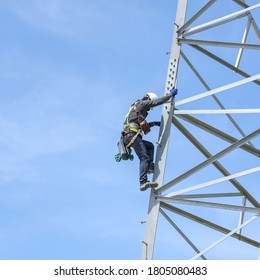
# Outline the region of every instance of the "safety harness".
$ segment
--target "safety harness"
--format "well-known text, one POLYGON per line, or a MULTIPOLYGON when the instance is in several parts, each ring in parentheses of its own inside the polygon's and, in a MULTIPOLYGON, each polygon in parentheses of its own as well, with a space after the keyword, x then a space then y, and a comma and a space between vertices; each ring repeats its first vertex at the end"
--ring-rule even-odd
POLYGON ((150 127, 144 116, 143 116, 137 108, 136 105, 137 102, 135 102, 129 109, 127 115, 126 115, 124 124, 123 129, 123 133, 128 133, 131 131, 141 134, 142 130, 144 133, 144 134, 148 134, 150 131, 150 127), (129 115, 131 111, 132 110, 133 110, 136 112, 138 119, 138 124, 134 123, 133 122, 129 123, 129 115))
POLYGON ((136 106, 136 102, 132 105, 131 105, 125 118, 125 119, 120 139, 118 143, 118 148, 119 152, 115 157, 116 161, 121 161, 121 159, 126 160, 131 159, 129 160, 133 160, 133 157, 131 147, 139 135, 140 136, 142 137, 142 131, 146 134, 150 132, 150 127, 149 125, 143 116, 137 108, 136 106), (133 122, 129 122, 129 116, 132 109, 136 112, 138 119, 138 124, 133 122), (136 133, 135 134, 127 145, 124 144, 124 136, 132 132, 136 133))

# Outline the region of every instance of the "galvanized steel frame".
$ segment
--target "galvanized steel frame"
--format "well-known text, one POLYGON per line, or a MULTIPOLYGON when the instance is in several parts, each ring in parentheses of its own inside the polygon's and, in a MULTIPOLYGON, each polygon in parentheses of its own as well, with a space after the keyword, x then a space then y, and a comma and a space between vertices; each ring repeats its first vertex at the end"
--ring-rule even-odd
MULTIPOLYGON (((188 0, 178 0, 167 76, 165 90, 165 95, 172 88, 177 86, 178 69, 181 59, 186 63, 207 91, 178 101, 173 98, 170 103, 165 104, 163 108, 155 162, 155 169, 153 179, 159 184, 155 190, 151 190, 144 238, 142 242, 142 259, 153 259, 159 215, 161 214, 191 247, 197 254, 190 259, 206 258, 205 254, 228 238, 232 237, 255 247, 260 248, 260 237, 258 240, 242 235, 242 229, 260 216, 260 204, 257 198, 248 191, 237 179, 242 176, 255 174, 260 171, 260 166, 255 167, 232 174, 218 161, 224 156, 237 149, 241 149, 255 157, 260 157, 260 149, 253 145, 252 139, 259 137, 260 128, 250 133, 246 134, 230 114, 260 114, 260 108, 226 109, 216 94, 253 82, 256 86, 260 85, 260 74, 251 75, 239 68, 244 49, 251 50, 260 50, 260 44, 253 44, 247 43, 248 34, 251 26, 256 37, 260 42, 260 34, 258 26, 251 13, 255 9, 260 8, 260 4, 250 6, 243 0, 229 0, 239 6, 239 11, 188 29, 198 18, 215 4, 219 0, 210 0, 188 20, 185 19, 187 10, 188 0), (172 125, 183 135, 205 156, 206 160, 178 176, 167 183, 163 183, 165 174, 171 130, 172 125), (244 78, 242 79, 215 89, 211 89, 206 81, 184 53, 181 47, 186 44, 244 78), (178 226, 164 210, 174 213, 224 234, 224 236, 203 250, 199 250, 191 239, 178 226), (212 41, 188 38, 193 35, 236 20, 242 17, 248 17, 241 43, 234 42, 212 41), (240 211, 238 225, 235 229, 230 229, 176 207, 175 204, 180 204, 219 209, 223 211, 240 211), (192 125, 229 143, 228 147, 213 155, 177 118, 186 124, 192 125), (223 176, 223 177, 192 186, 165 193, 178 183, 195 174, 210 165, 214 166, 223 176), (220 115, 225 114, 241 136, 240 140, 216 127, 194 117, 190 114, 215 114, 216 118, 220 115), (213 98, 220 108, 219 110, 183 110, 178 107, 209 96, 213 98), (235 65, 213 53, 201 47, 201 45, 239 49, 235 65), (223 182, 229 182, 237 190, 233 192, 224 192, 191 194, 188 192, 208 187, 223 182), (198 198, 229 198, 241 196, 243 205, 223 203, 218 203, 210 201, 194 200, 198 198), (245 221, 245 213, 254 213, 252 217, 245 221), (246 202, 250 202, 251 206, 246 206, 246 202)), ((256 258, 260 258, 260 249, 258 255, 256 258)))

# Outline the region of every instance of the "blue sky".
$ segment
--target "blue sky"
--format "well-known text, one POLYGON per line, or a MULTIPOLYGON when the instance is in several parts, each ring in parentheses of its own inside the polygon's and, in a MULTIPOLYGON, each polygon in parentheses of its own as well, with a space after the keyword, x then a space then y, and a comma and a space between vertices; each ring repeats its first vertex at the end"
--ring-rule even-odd
MULTIPOLYGON (((165 53, 171 49, 172 27, 175 17, 176 1, 99 0, 95 1, 74 0, 10 0, 0 2, 1 32, 0 56, 1 60, 0 77, 0 148, 1 152, 0 171, 0 259, 139 259, 141 255, 141 242, 146 226, 140 222, 145 220, 148 206, 149 191, 140 193, 138 182, 138 160, 117 163, 113 158, 117 151, 116 146, 124 117, 130 104, 148 91, 156 91, 159 96, 163 95, 169 57, 165 53)), ((201 85, 191 89, 187 81, 188 75, 185 68, 180 68, 180 87, 177 100, 204 91, 201 85)), ((155 108, 148 117, 151 121, 160 119, 161 108, 155 108)), ((220 16, 238 10, 233 4, 227 4, 226 11, 218 10, 220 16)), ((251 122, 244 126, 248 133, 259 127, 259 123, 251 122)), ((155 127, 147 139, 156 142, 159 130, 155 127)), ((191 258, 190 251, 180 247, 182 258, 191 258)), ((251 56, 250 73, 257 74, 257 68, 251 56)), ((192 2, 189 7, 190 11, 198 10, 206 1, 202 1, 198 7, 192 2)), ((169 258, 171 252, 158 249, 158 258, 164 255, 169 258)), ((189 161, 190 166, 204 157, 197 155, 189 161)), ((186 165, 181 161, 175 172, 186 170, 186 165)), ((219 86, 214 75, 210 76, 213 88, 219 86)), ((208 13, 204 20, 216 18, 216 14, 208 13)), ((238 76, 226 81, 242 79, 238 76)), ((252 94, 259 90, 252 86, 252 94)), ((201 67, 203 72, 209 72, 205 67, 201 67)), ((248 168, 257 166, 255 161, 248 168)))

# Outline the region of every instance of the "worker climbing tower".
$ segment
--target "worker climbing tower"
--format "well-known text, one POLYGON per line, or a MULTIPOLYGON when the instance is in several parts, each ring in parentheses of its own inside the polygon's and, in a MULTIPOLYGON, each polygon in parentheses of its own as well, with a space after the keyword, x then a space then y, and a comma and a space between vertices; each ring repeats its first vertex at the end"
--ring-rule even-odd
POLYGON ((260 70, 260 33, 257 22, 260 18, 260 3, 256 0, 222 0, 198 1, 178 0, 171 48, 165 90, 165 95, 173 87, 178 88, 178 94, 171 103, 164 104, 162 113, 160 130, 158 139, 153 180, 158 183, 158 187, 151 191, 145 228, 145 234, 142 243, 142 259, 260 259, 260 167, 259 163, 260 151, 260 70))

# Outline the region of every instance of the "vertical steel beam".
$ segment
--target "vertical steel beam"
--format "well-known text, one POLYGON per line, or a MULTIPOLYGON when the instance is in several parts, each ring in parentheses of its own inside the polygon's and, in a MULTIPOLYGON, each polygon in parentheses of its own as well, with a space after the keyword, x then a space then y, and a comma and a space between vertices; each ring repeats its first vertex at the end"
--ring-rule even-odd
MULTIPOLYGON (((251 23, 249 18, 247 24, 247 25, 244 32, 242 40, 242 44, 245 44, 249 33, 251 23)), ((244 49, 242 48, 240 48, 238 54, 235 64, 236 69, 237 68, 239 67, 242 56, 244 49)))
MULTIPOLYGON (((241 211, 240 214, 239 218, 239 222, 238 225, 241 225, 242 224, 244 220, 244 216, 245 212, 243 211, 241 211)), ((244 195, 242 198, 242 206, 246 206, 246 198, 244 195)), ((242 227, 237 233, 241 235, 242 233, 242 227)))
MULTIPOLYGON (((163 186, 163 181, 166 165, 166 161, 168 149, 174 104, 174 99, 172 102, 167 104, 163 107, 160 130, 155 162, 155 168, 153 180, 157 182, 159 186, 163 186)), ((176 18, 174 25, 174 30, 167 76, 165 88, 165 94, 170 91, 170 89, 176 86, 178 68, 180 55, 181 47, 178 43, 178 29, 184 24, 185 20, 187 6, 188 0, 179 0, 177 5, 176 18)), ((146 224, 145 236, 144 236, 142 252, 142 259, 152 259, 154 250, 155 241, 158 219, 159 214, 160 204, 155 198, 155 192, 151 190, 150 200, 149 204, 148 213, 146 224)))

